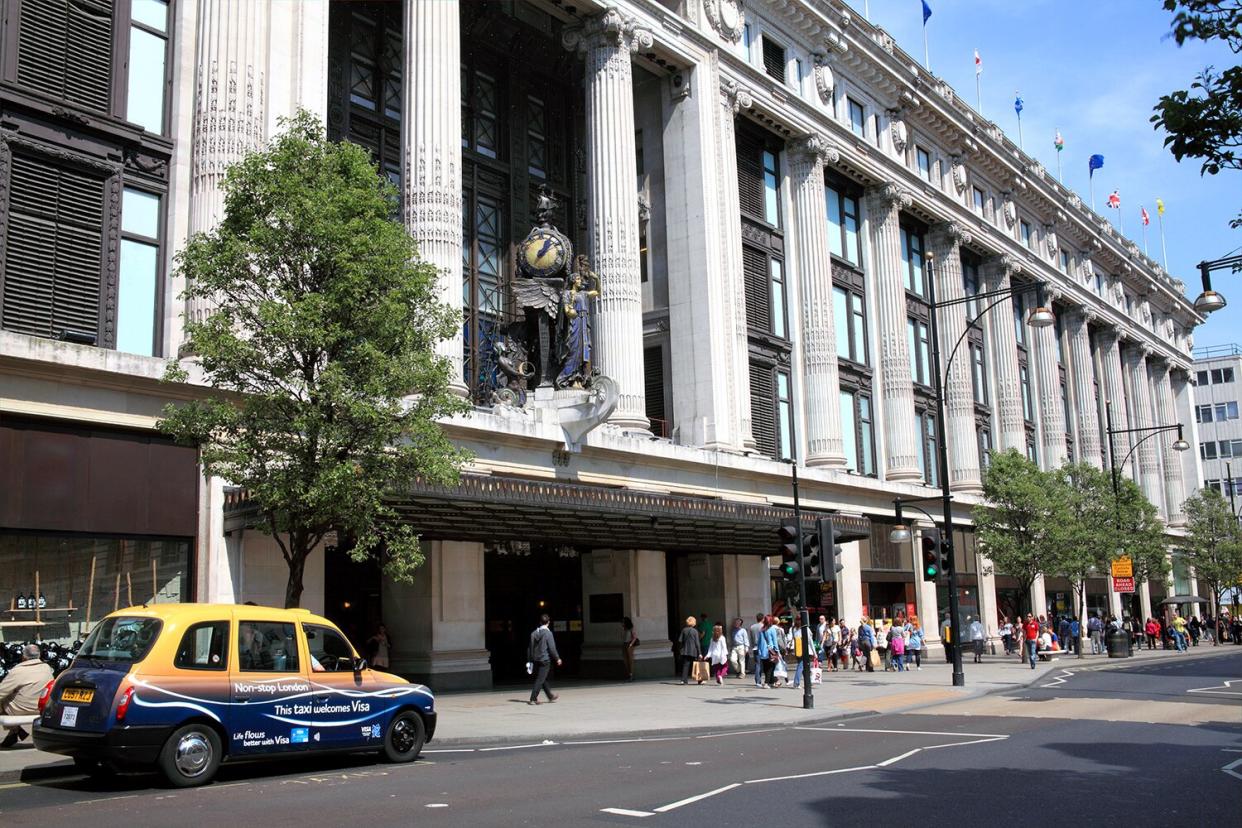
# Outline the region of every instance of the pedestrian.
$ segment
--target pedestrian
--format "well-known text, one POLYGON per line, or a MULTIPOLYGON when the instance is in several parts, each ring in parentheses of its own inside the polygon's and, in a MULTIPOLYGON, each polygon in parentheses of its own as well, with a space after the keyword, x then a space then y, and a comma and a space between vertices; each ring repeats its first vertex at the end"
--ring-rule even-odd
POLYGON ((895 626, 891 628, 889 635, 889 650, 891 660, 897 672, 905 672, 905 638, 902 630, 895 626))
POLYGON ((1056 627, 1059 640, 1062 644, 1062 649, 1068 650, 1070 646, 1068 642, 1070 637, 1071 632, 1070 628, 1071 626, 1069 616, 1062 616, 1059 621, 1056 627))
POLYGON ((757 662, 762 670, 763 682, 759 685, 765 688, 774 686, 775 682, 774 673, 776 662, 783 657, 780 651, 776 631, 777 625, 772 616, 764 616, 762 628, 758 637, 757 662))
MULTIPOLYGON (((22 661, 14 665, 0 683, 0 715, 10 716, 34 716, 40 713, 39 700, 44 688, 53 677, 51 666, 42 660, 40 648, 37 643, 28 643, 22 649, 22 661)), ((8 729, 8 733, 0 744, 2 748, 7 749, 28 738, 29 733, 19 725, 8 729)))
POLYGON ((750 637, 742 619, 738 616, 733 622, 731 637, 730 664, 739 677, 745 676, 747 672, 747 659, 751 646, 750 637))
POLYGON ((384 624, 380 623, 375 634, 367 641, 365 646, 369 665, 373 668, 386 671, 390 668, 390 652, 392 643, 388 636, 387 629, 384 624))
POLYGON ((633 682, 634 654, 635 649, 638 645, 639 640, 635 633, 633 620, 627 616, 622 618, 622 652, 626 681, 633 682))
POLYGON ((1187 648, 1186 642, 1187 638, 1187 625, 1185 619, 1175 609, 1172 621, 1172 635, 1175 647, 1178 652, 1184 652, 1187 648))
POLYGON ((923 650, 925 646, 925 636, 920 624, 916 619, 911 623, 910 643, 907 652, 907 667, 912 654, 917 670, 921 672, 921 659, 923 650))
POLYGON ((1032 671, 1036 668, 1038 641, 1040 630, 1040 625, 1029 612, 1023 625, 1023 631, 1027 657, 1032 671))
POLYGON ((890 627, 885 623, 885 620, 877 620, 874 627, 875 639, 875 646, 886 673, 892 670, 891 657, 891 653, 888 640, 890 627))
POLYGON ((875 630, 870 620, 864 615, 857 631, 857 641, 862 663, 865 667, 866 672, 874 672, 874 665, 871 657, 876 644, 876 637, 875 630))
POLYGON ((943 619, 941 625, 941 639, 944 646, 944 651, 946 662, 952 664, 953 662, 953 655, 952 626, 950 622, 950 618, 947 613, 943 619))
POLYGON ((1070 648, 1077 656, 1081 647, 1081 624, 1076 616, 1071 619, 1069 626, 1069 636, 1070 648))
POLYGON ((1091 652, 1093 655, 1100 654, 1103 650, 1102 639, 1103 625, 1099 616, 1093 615, 1088 619, 1088 631, 1091 643, 1091 652))
POLYGON ((748 628, 750 647, 750 652, 755 686, 760 687, 764 686, 763 675, 764 677, 762 658, 759 653, 760 641, 764 628, 764 613, 757 613, 755 617, 755 623, 748 628))
POLYGON ((974 617, 973 621, 968 615, 970 637, 974 653, 974 663, 981 663, 984 652, 984 644, 986 637, 986 633, 983 625, 980 619, 974 617))
POLYGON ((1193 616, 1187 624, 1187 629, 1189 633, 1192 645, 1197 647, 1202 629, 1199 620, 1197 616, 1193 616))
POLYGON ((1156 643, 1159 632, 1159 627, 1154 618, 1148 617, 1144 627, 1146 642, 1146 650, 1152 650, 1156 649, 1156 643))
POLYGON ((1013 649, 1013 626, 1007 616, 1002 616, 1000 621, 999 630, 1005 655, 1012 655, 1013 649))
POLYGON ((813 643, 817 657, 822 661, 825 659, 824 645, 829 626, 826 617, 821 614, 815 631, 815 635, 813 643))
POLYGON ((706 656, 716 683, 719 685, 723 684, 723 677, 727 674, 729 663, 729 649, 728 640, 725 636, 722 625, 717 624, 713 627, 711 640, 709 644, 706 656))
MULTIPOLYGON (((792 688, 798 689, 804 676, 802 655, 806 650, 805 638, 799 616, 795 616, 791 636, 792 652, 794 656, 796 665, 792 684, 792 688)), ((815 658, 813 649, 811 649, 811 661, 815 658)), ((805 679, 811 680, 808 674, 805 679)))
POLYGON ((563 663, 557 650, 553 633, 550 629, 550 615, 542 614, 540 618, 540 625, 531 635, 528 647, 528 661, 532 666, 527 670, 535 669, 535 679, 528 705, 540 705, 539 693, 541 690, 546 694, 548 702, 556 702, 560 696, 553 693, 548 680, 553 661, 559 667, 563 663))
MULTIPOLYGON (((696 628, 698 622, 694 616, 688 616, 680 636, 680 649, 682 661, 681 684, 687 686, 693 664, 702 658, 701 636, 696 628)), ((700 679, 699 684, 704 683, 700 679)))

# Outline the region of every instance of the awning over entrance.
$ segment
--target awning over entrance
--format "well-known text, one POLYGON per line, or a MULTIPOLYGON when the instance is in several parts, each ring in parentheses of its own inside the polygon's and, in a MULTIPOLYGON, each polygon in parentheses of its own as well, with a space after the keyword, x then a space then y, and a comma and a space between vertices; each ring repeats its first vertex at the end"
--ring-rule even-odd
MULTIPOLYGON (((777 554, 779 525, 793 519, 793 509, 732 501, 653 493, 582 484, 463 474, 456 486, 442 486, 416 481, 393 501, 402 515, 424 538, 482 541, 514 540, 602 548, 678 550, 728 554, 771 555, 777 554)), ((244 493, 231 494, 226 505, 226 519, 231 525, 248 524, 255 510, 244 493)), ((869 535, 871 522, 865 517, 833 515, 841 530, 869 535)), ((810 532, 819 513, 803 513, 803 524, 810 532)))

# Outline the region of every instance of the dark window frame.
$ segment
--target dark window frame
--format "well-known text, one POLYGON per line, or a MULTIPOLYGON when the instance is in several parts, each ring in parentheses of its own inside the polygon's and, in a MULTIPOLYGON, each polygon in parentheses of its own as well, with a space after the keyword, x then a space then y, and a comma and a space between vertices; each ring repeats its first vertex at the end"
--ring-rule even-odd
POLYGON ((217 620, 198 622, 188 627, 182 637, 174 656, 174 667, 182 670, 216 672, 227 672, 229 667, 229 652, 232 639, 231 634, 231 622, 226 618, 217 620), (185 648, 195 632, 202 628, 218 628, 223 626, 223 647, 218 664, 201 665, 183 662, 181 658, 185 648))

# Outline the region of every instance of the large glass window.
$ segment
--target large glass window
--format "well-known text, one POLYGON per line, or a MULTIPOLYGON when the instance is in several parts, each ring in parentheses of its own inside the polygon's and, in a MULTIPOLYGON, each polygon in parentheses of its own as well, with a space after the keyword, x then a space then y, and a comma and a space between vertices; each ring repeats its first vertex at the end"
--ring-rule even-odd
POLYGON ((829 224, 828 240, 830 253, 840 257, 857 267, 862 267, 861 243, 859 229, 859 214, 858 199, 830 185, 825 188, 827 212, 829 224))
POLYGON ((299 672, 298 645, 294 623, 240 620, 238 626, 239 669, 244 672, 299 672))
POLYGON ((123 191, 122 210, 122 235, 117 303, 117 350, 150 356, 157 352, 156 341, 157 321, 156 314, 159 280, 160 196, 127 187, 123 191))
POLYGON ((931 157, 928 151, 920 147, 916 149, 916 161, 920 177, 931 182, 931 157))
POLYGON ((973 205, 976 213, 981 216, 985 216, 985 195, 984 190, 978 187, 972 187, 973 199, 973 205))
POLYGON ((493 195, 466 190, 464 194, 463 224, 464 242, 463 248, 464 376, 469 387, 484 401, 501 380, 495 348, 504 309, 503 289, 507 256, 503 202, 493 195))
POLYGON ((794 430, 791 381, 789 373, 785 371, 778 371, 776 375, 777 381, 777 407, 780 453, 780 459, 785 460, 793 459, 795 450, 792 439, 794 430))
POLYGON ((938 477, 937 472, 938 460, 935 415, 929 411, 919 409, 915 411, 917 427, 920 431, 920 439, 918 445, 918 465, 925 483, 930 486, 938 486, 938 477))
POLYGON ((843 448, 846 460, 846 468, 856 473, 859 471, 859 456, 857 436, 857 425, 855 413, 855 396, 852 392, 842 389, 839 393, 839 404, 841 424, 841 431, 843 438, 843 448))
POLYGON ((783 338, 788 338, 787 325, 787 309, 785 285, 783 270, 783 261, 772 257, 769 261, 770 293, 772 305, 772 333, 776 336, 783 338))
POLYGON ((1021 390, 1024 419, 1029 422, 1033 422, 1035 418, 1034 414, 1033 401, 1030 384, 1030 376, 1027 364, 1019 364, 1019 377, 1021 390))
POLYGON ((855 135, 861 138, 865 138, 865 110, 862 104, 856 101, 852 98, 847 98, 847 102, 851 129, 855 135))
MULTIPOLYGON (((527 139, 528 173, 543 180, 547 177, 547 135, 545 121, 545 108, 542 98, 529 95, 527 103, 527 139)), ((637 141, 636 145, 641 147, 641 141, 637 141)), ((640 166, 639 175, 643 174, 640 166)), ((641 130, 638 137, 641 138, 641 130)))
MULTIPOLYGON (((963 277, 963 289, 965 297, 975 297, 980 291, 980 280, 978 264, 973 258, 962 257, 961 262, 963 277)), ((965 305, 967 321, 973 320, 978 317, 980 312, 980 306, 977 299, 970 299, 965 305)))
POLYGON ((468 71, 463 67, 462 87, 463 114, 464 118, 462 140, 463 147, 473 150, 483 156, 494 159, 498 158, 501 144, 499 116, 500 108, 499 89, 495 77, 481 70, 468 71))
POLYGON ((875 466, 873 422, 869 395, 842 389, 839 393, 839 402, 846 467, 853 472, 866 476, 875 476, 876 472, 875 466))
POLYGON ((141 126, 149 132, 160 134, 165 133, 164 122, 166 83, 166 58, 168 42, 168 5, 166 0, 132 0, 126 119, 141 126))
POLYGON ((780 190, 779 186, 780 182, 777 157, 774 152, 765 150, 762 154, 764 193, 764 219, 776 227, 781 226, 781 215, 779 202, 780 190))
POLYGON ((834 306, 834 323, 836 330, 837 352, 839 357, 861 364, 867 364, 868 358, 865 312, 865 307, 862 297, 853 291, 835 286, 833 290, 834 306))
POLYGON ((928 386, 932 386, 932 378, 930 360, 930 345, 929 328, 927 323, 915 318, 907 318, 907 334, 911 365, 912 378, 914 382, 928 386))
POLYGON ((926 287, 924 275, 924 243, 922 234, 912 228, 902 227, 900 231, 903 265, 902 270, 904 287, 909 291, 921 297, 926 296, 926 287))
POLYGON ((1030 223, 1022 219, 1019 223, 1019 234, 1021 243, 1030 249, 1032 242, 1032 229, 1030 223))
POLYGON ((313 672, 353 672, 355 654, 350 644, 335 630, 329 627, 311 624, 303 624, 303 630, 306 637, 313 672))
POLYGON ((972 380, 975 402, 981 405, 988 405, 988 394, 985 355, 983 345, 978 343, 971 343, 970 348, 970 353, 972 369, 972 380))

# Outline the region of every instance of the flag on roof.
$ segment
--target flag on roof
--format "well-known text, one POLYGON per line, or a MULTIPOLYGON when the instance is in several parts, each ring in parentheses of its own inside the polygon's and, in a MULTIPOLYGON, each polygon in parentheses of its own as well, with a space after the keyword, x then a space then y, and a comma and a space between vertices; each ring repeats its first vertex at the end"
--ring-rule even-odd
POLYGON ((1019 118, 1023 108, 1023 101, 1019 95, 1015 93, 1016 95, 1014 105, 1015 111, 1019 118))
POLYGON ((1146 211, 1145 207, 1140 207, 1141 218, 1143 226, 1148 226, 1150 223, 1150 217, 1148 211, 1146 211))
POLYGON ((923 14, 923 22, 925 26, 927 22, 932 15, 932 11, 926 0, 923 0, 922 4, 923 14))
POLYGON ((1162 199, 1157 198, 1156 203, 1158 215, 1162 216, 1165 212, 1165 208, 1162 199))
POLYGON ((982 70, 982 64, 981 57, 977 48, 974 51, 974 56, 975 72, 977 76, 981 74, 982 70))
POLYGON ((1064 140, 1058 129, 1055 134, 1054 141, 1054 145, 1058 153, 1064 150, 1064 140))
POLYGON ((1103 167, 1104 163, 1104 156, 1100 154, 1095 154, 1090 156, 1089 161, 1089 178, 1093 176, 1094 171, 1103 167))
POLYGON ((1120 209, 1121 200, 1120 199, 1118 190, 1114 190, 1108 197, 1108 207, 1115 209, 1120 209))

